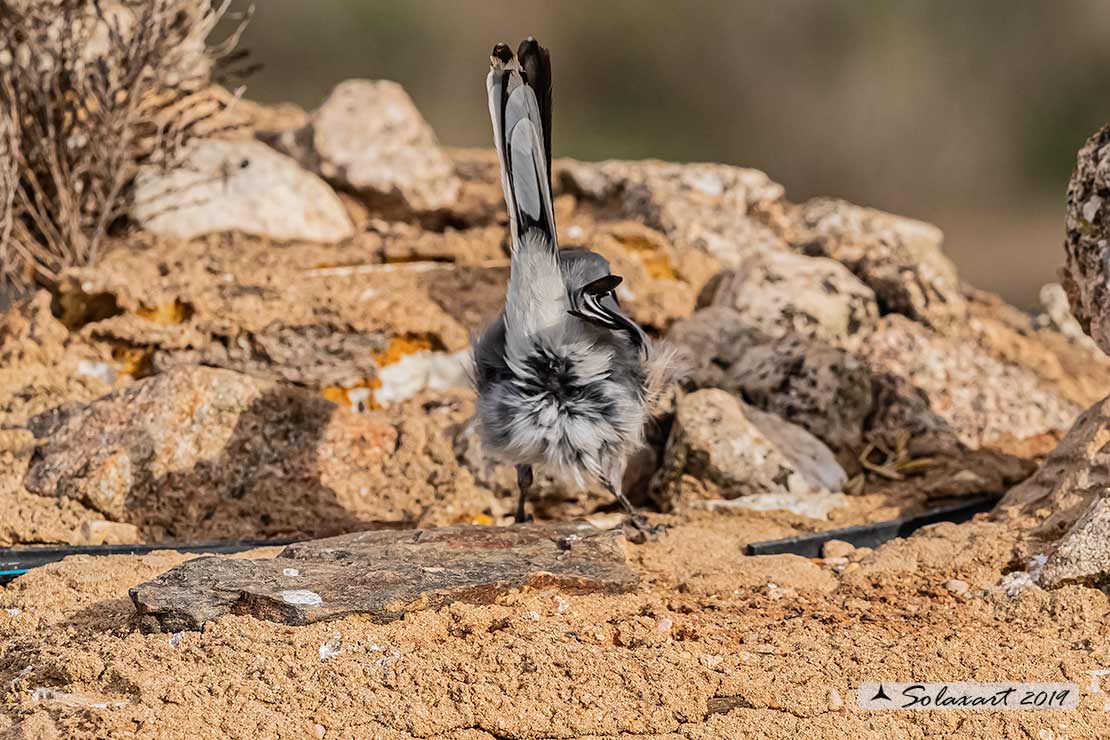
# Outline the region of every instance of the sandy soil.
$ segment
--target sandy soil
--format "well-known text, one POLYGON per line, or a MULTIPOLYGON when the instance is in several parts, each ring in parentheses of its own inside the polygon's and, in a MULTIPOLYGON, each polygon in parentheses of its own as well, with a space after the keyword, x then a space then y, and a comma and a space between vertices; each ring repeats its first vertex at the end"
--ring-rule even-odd
POLYGON ((457 605, 382 626, 357 617, 297 629, 244 617, 225 617, 198 633, 144 635, 137 630, 126 589, 185 559, 174 553, 104 559, 75 558, 31 572, 0 593, 0 724, 12 737, 139 738, 496 738, 595 737, 712 738, 1075 738, 1110 737, 1109 694, 1092 694, 1090 671, 1110 667, 1110 597, 1095 589, 1069 586, 1049 593, 1006 577, 1014 544, 1012 530, 996 523, 942 524, 878 549, 851 553, 848 561, 741 555, 743 543, 773 535, 778 526, 751 512, 672 518, 672 527, 657 542, 628 546, 629 560, 643 577, 639 591, 621 596, 563 596, 554 592, 513 593, 494 606, 457 605), (1055 712, 865 712, 855 708, 857 685, 870 680, 1075 681, 1082 689, 1080 709, 1055 712))

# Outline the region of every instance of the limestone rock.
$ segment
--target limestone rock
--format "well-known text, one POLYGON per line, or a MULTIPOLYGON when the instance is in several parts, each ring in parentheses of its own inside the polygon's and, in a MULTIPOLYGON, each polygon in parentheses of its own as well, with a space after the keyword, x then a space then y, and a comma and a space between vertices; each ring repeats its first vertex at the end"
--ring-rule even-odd
POLYGON ((130 591, 144 631, 196 630, 209 621, 233 612, 298 626, 360 613, 378 622, 393 621, 414 610, 439 608, 453 602, 491 603, 506 592, 521 588, 555 588, 575 593, 628 591, 639 578, 627 567, 619 530, 602 531, 580 522, 496 528, 471 526, 436 529, 365 532, 290 545, 276 558, 248 560, 209 556, 191 560, 130 591))
POLYGON ((184 366, 146 379, 89 404, 35 417, 30 426, 41 444, 25 475, 24 486, 35 495, 74 499, 110 520, 138 525, 148 539, 180 538, 261 537, 300 533, 310 536, 360 529, 374 522, 456 522, 481 513, 488 507, 488 495, 475 488, 469 474, 455 463, 446 437, 437 436, 435 419, 405 413, 398 424, 381 413, 357 414, 304 390, 217 369, 184 366))
POLYGON ((71 539, 70 544, 75 545, 107 545, 130 544, 142 542, 142 537, 138 527, 132 524, 102 520, 91 520, 82 523, 71 539))
POLYGON ((831 512, 838 508, 845 506, 848 502, 848 497, 841 493, 819 492, 787 492, 767 493, 745 495, 735 499, 716 499, 703 502, 706 508, 717 511, 724 510, 746 509, 753 511, 785 511, 812 519, 827 520, 831 512))
POLYGON ((998 506, 998 512, 1032 516, 1037 522, 1031 533, 1044 542, 1055 542, 1074 526, 1088 511, 1092 510, 1110 482, 1105 471, 1110 470, 1110 398, 1106 398, 1082 413, 1065 437, 1032 477, 1008 491, 998 506))
POLYGON ((674 325, 668 333, 668 341, 684 349, 693 364, 687 380, 696 388, 717 387, 741 396, 749 403, 804 428, 835 450, 857 449, 861 446, 864 423, 872 408, 872 380, 870 371, 855 355, 839 348, 791 335, 775 339, 746 323, 744 315, 729 306, 711 306, 674 325))
POLYGON ((1036 318, 1039 326, 1050 327, 1066 337, 1084 347, 1097 350, 1097 346, 1091 338, 1085 334, 1083 329, 1072 313, 1068 300, 1067 294, 1062 285, 1058 283, 1047 283, 1039 290, 1039 300, 1043 313, 1036 318))
POLYGON ((315 113, 306 128, 285 132, 276 144, 340 187, 357 192, 377 208, 402 208, 408 211, 432 211, 451 206, 460 195, 460 185, 450 159, 440 147, 433 132, 402 87, 392 81, 352 79, 339 83, 315 113))
POLYGON ((966 315, 966 307, 955 266, 942 250, 943 233, 931 224, 855 205, 836 199, 818 198, 800 205, 797 216, 801 231, 790 240, 806 253, 830 257, 844 264, 873 290, 884 313, 893 312, 938 326, 961 320, 966 315))
MULTIPOLYGON (((82 337, 140 361, 119 371, 139 377, 174 367, 205 364, 336 393, 364 388, 376 391, 382 370, 420 351, 453 354, 467 349, 470 334, 493 316, 503 302, 506 268, 454 267, 447 263, 359 264, 366 254, 350 247, 298 243, 275 249, 261 240, 236 237, 233 250, 218 239, 183 242, 157 239, 153 244, 114 249, 95 266, 68 270, 58 289, 60 303, 69 307, 82 337)), ((358 237, 368 251, 380 246, 380 240, 367 233, 358 237)))
POLYGON ((1066 260, 1061 276, 1072 312, 1082 328, 1104 352, 1110 352, 1110 265, 1110 198, 1105 197, 1110 183, 1110 124, 1092 135, 1078 152, 1076 168, 1069 182, 1067 195, 1065 252, 1066 260))
POLYGON ((758 494, 788 492, 839 491, 845 481, 845 474, 828 448, 802 428, 760 411, 719 389, 706 389, 687 395, 679 401, 674 424, 664 457, 663 467, 653 485, 653 495, 664 505, 674 505, 676 499, 687 494, 704 499, 722 498, 729 499, 758 494))
POLYGON ((616 289, 619 299, 632 318, 645 328, 664 330, 676 320, 689 315, 694 307, 699 289, 719 267, 715 264, 707 269, 705 262, 711 259, 694 250, 680 250, 661 232, 632 221, 618 221, 594 228, 582 235, 582 241, 609 261, 612 273, 623 276, 624 282, 616 289))
POLYGON ((822 556, 825 558, 838 558, 842 557, 847 558, 851 557, 857 550, 856 546, 848 542, 836 539, 832 539, 825 542, 822 548, 822 556))
POLYGON ((1070 582, 1077 582, 1098 585, 1110 583, 1110 497, 1104 493, 1092 502, 1084 514, 1058 543, 1046 562, 1039 579, 1041 584, 1051 587, 1070 582))
POLYGON ((753 347, 771 342, 774 338, 747 321, 745 316, 733 308, 726 306, 708 306, 697 311, 689 317, 675 323, 667 333, 667 341, 684 349, 691 363, 689 377, 696 387, 728 387, 728 369, 753 347))
POLYGON ((1000 360, 967 338, 942 336, 925 326, 898 315, 883 317, 876 330, 869 334, 858 350, 875 374, 891 373, 919 392, 933 414, 953 431, 961 442, 972 448, 1009 446, 1014 439, 1032 438, 1042 434, 1061 433, 1068 428, 1080 409, 1025 365, 1000 360))
POLYGON ((0 426, 22 425, 30 417, 65 403, 90 401, 110 391, 117 380, 109 364, 111 357, 107 351, 69 333, 64 323, 53 316, 51 295, 45 291, 39 291, 0 314, 0 426))
POLYGON ((180 166, 168 172, 149 166, 137 177, 132 214, 142 226, 153 233, 188 239, 212 233, 240 232, 283 241, 301 240, 324 243, 334 243, 352 237, 353 228, 341 201, 324 181, 303 169, 293 160, 254 140, 198 140, 190 145, 180 166))
POLYGON ((1033 316, 1006 303, 999 297, 982 291, 967 290, 969 319, 960 331, 951 335, 972 343, 1001 362, 1027 368, 1040 378, 1053 392, 1082 409, 1090 406, 1110 393, 1110 359, 1076 325, 1072 328, 1079 336, 1069 336, 1065 328, 1070 315, 1065 297, 1059 296, 1053 313, 1059 320, 1033 316))
POLYGON ((743 254, 783 246, 783 241, 755 215, 758 209, 783 198, 783 188, 758 170, 714 164, 676 164, 650 160, 641 162, 613 160, 597 163, 585 163, 562 159, 556 168, 563 189, 583 200, 615 208, 625 218, 637 219, 665 234, 679 250, 698 249, 710 255, 727 267, 737 267, 743 254))
POLYGON ((842 265, 830 259, 803 256, 784 251, 771 250, 748 254, 741 258, 735 269, 721 276, 709 302, 734 308, 742 314, 746 321, 774 337, 793 335, 837 345, 853 345, 861 331, 878 321, 878 309, 874 293, 842 265))
POLYGON ((792 337, 784 338, 754 347, 729 368, 728 374, 732 383, 750 403, 804 428, 835 450, 854 450, 862 446, 865 423, 872 409, 872 376, 866 365, 853 354, 837 348, 792 337))

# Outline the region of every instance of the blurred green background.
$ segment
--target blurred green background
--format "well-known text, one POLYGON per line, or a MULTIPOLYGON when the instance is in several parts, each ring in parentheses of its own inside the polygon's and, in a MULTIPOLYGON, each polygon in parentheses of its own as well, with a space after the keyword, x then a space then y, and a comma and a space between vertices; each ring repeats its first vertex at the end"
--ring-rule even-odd
POLYGON ((1040 284, 1053 280, 1062 258, 1064 192, 1078 146, 1110 116, 1110 1, 822 0, 642 2, 479 2, 347 0, 260 0, 242 43, 264 67, 248 80, 248 96, 263 101, 291 100, 312 109, 336 82, 349 77, 388 78, 403 84, 446 145, 489 145, 484 86, 488 51, 496 41, 534 35, 551 49, 555 64, 555 155, 589 159, 654 157, 678 161, 707 160, 761 168, 785 185, 791 200, 826 194, 936 222, 946 231, 946 248, 967 279, 1022 306, 1033 306, 1040 284))

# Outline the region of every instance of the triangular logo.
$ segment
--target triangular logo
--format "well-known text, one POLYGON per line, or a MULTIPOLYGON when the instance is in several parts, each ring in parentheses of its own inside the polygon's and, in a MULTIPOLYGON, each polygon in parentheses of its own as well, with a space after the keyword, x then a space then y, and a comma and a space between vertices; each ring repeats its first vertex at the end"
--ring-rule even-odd
POLYGON ((890 701, 890 697, 886 694, 884 688, 882 684, 880 684, 877 693, 872 697, 872 701, 881 699, 883 700, 890 701))

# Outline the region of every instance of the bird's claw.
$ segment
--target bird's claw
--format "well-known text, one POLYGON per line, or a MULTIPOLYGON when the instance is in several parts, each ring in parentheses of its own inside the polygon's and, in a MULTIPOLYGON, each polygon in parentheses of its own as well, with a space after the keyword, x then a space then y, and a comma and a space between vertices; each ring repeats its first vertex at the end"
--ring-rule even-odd
POLYGON ((660 535, 666 530, 666 525, 662 524, 651 524, 645 516, 641 514, 633 514, 624 523, 623 527, 625 536, 629 542, 636 544, 642 544, 647 541, 656 539, 660 535))

